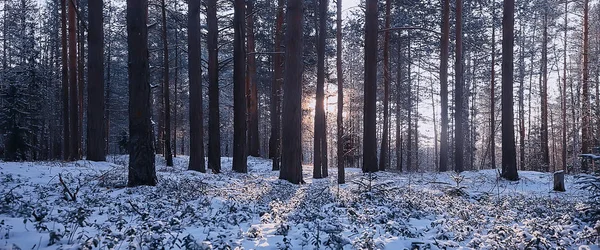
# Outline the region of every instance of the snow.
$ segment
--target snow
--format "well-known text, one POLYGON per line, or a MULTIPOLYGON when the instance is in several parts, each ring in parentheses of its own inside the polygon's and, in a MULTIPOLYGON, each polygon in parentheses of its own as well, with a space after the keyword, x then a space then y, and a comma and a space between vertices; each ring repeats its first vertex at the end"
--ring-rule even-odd
POLYGON ((552 173, 520 172, 521 181, 511 182, 500 179, 496 170, 456 173, 406 173, 381 172, 370 175, 361 173, 359 169, 347 169, 346 184, 336 185, 336 169, 330 169, 330 178, 311 179, 312 166, 304 166, 305 185, 294 185, 278 179, 278 171, 271 171, 271 160, 249 157, 249 174, 231 172, 231 158, 222 158, 223 174, 212 174, 187 171, 188 157, 174 158, 175 167, 166 167, 163 159, 157 157, 158 186, 127 188, 127 156, 110 156, 108 162, 77 161, 72 163, 46 162, 0 163, 0 249, 154 249, 158 248, 191 249, 408 249, 416 248, 435 249, 522 249, 527 248, 598 249, 600 222, 586 221, 580 208, 585 206, 588 193, 578 188, 575 176, 565 175, 566 192, 552 192, 552 173), (74 201, 67 195, 59 181, 59 174, 72 193, 78 190, 74 201))

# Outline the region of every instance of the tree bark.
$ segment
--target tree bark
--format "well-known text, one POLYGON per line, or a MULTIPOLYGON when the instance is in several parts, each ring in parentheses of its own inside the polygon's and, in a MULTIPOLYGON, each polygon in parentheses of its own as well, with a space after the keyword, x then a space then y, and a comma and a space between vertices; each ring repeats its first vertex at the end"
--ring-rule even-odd
POLYGON ((389 120, 389 97, 390 79, 389 52, 389 45, 390 35, 388 29, 390 28, 391 10, 391 0, 386 0, 386 9, 385 24, 386 30, 384 33, 383 56, 383 64, 384 62, 383 71, 384 74, 383 79, 384 84, 383 115, 383 130, 382 135, 380 155, 379 170, 384 171, 388 162, 388 154, 389 120))
POLYGON ((397 59, 398 57, 397 67, 396 100, 396 167, 399 172, 402 172, 403 168, 402 163, 403 159, 402 158, 402 142, 401 119, 402 121, 401 112, 401 95, 400 94, 402 89, 401 88, 403 80, 402 70, 403 66, 402 64, 403 60, 402 53, 402 38, 400 32, 398 36, 397 48, 398 54, 397 59))
POLYGON ((69 110, 69 72, 68 74, 69 67, 67 59, 68 58, 67 31, 67 19, 66 0, 61 0, 61 62, 62 68, 61 72, 62 78, 62 100, 63 138, 63 160, 69 160, 71 148, 70 145, 70 139, 71 133, 70 133, 69 110))
POLYGON ((449 19, 450 7, 450 0, 443 0, 442 21, 442 34, 440 43, 441 48, 440 57, 440 89, 441 113, 440 159, 439 171, 444 172, 448 170, 448 123, 449 125, 448 116, 448 68, 449 46, 449 41, 450 23, 449 19))
POLYGON ((456 53, 455 72, 456 76, 455 83, 455 139, 455 166, 454 171, 461 173, 464 169, 464 135, 463 116, 464 112, 463 101, 464 84, 463 73, 463 63, 462 40, 462 0, 456 0, 456 47, 455 51, 456 53))
POLYGON ((68 21, 69 26, 68 29, 68 38, 69 42, 68 46, 69 50, 69 90, 70 106, 69 110, 70 120, 69 127, 70 125, 70 153, 69 160, 73 161, 79 159, 79 144, 78 142, 81 138, 79 134, 79 109, 78 105, 77 62, 77 34, 76 11, 76 6, 74 6, 74 1, 69 0, 68 21))
POLYGON ((269 156, 273 162, 272 170, 280 170, 281 142, 281 92, 283 81, 283 67, 282 42, 284 14, 284 10, 285 0, 278 0, 277 13, 275 27, 274 50, 276 53, 273 57, 273 74, 271 100, 271 131, 269 145, 269 156))
MULTIPOLYGON (((584 0, 583 35, 583 66, 582 89, 582 147, 581 152, 584 154, 591 152, 591 140, 590 125, 591 127, 590 118, 590 109, 589 86, 589 20, 589 0, 584 0)), ((588 169, 587 163, 583 162, 581 170, 587 173, 588 169)))
POLYGON ((151 185, 156 185, 155 158, 153 144, 153 131, 151 121, 151 105, 149 75, 148 50, 147 13, 148 4, 147 0, 127 0, 127 31, 128 53, 129 103, 129 131, 130 135, 129 142, 130 153, 129 162, 128 186, 151 185))
POLYGON ((319 26, 317 36, 317 73, 316 96, 315 114, 314 123, 314 153, 313 176, 315 178, 321 178, 326 177, 324 169, 327 161, 326 154, 326 142, 325 119, 325 104, 324 106, 325 98, 324 88, 325 76, 325 51, 326 33, 327 35, 326 26, 328 0, 319 0, 319 5, 318 9, 319 13, 319 20, 318 24, 319 26))
POLYGON ((104 53, 103 10, 103 0, 89 1, 88 14, 89 31, 88 36, 89 41, 88 76, 88 91, 87 120, 87 160, 98 161, 106 161, 106 153, 105 142, 106 138, 104 124, 104 117, 105 109, 104 96, 97 93, 104 93, 104 53))
POLYGON ((206 171, 204 156, 203 120, 202 101, 201 68, 200 17, 199 19, 200 9, 200 0, 188 0, 188 56, 189 60, 188 67, 190 95, 189 98, 190 106, 189 110, 190 128, 190 151, 189 170, 204 172, 206 171))
POLYGON ((221 162, 220 158, 221 154, 220 121, 219 96, 218 47, 218 31, 217 8, 217 0, 207 0, 207 18, 208 32, 207 36, 208 64, 209 92, 209 137, 208 160, 208 166, 213 172, 218 173, 221 171, 221 162))
POLYGON ((304 182, 302 176, 302 115, 301 102, 302 98, 303 46, 303 37, 297 34, 303 34, 303 0, 288 0, 286 19, 287 29, 285 39, 286 39, 285 78, 282 119, 285 121, 282 127, 282 134, 286 135, 286 140, 282 140, 282 164, 279 178, 283 179, 295 184, 299 184, 304 182))
POLYGON ((543 27, 542 56, 542 60, 541 64, 542 68, 542 85, 540 90, 541 102, 541 148, 543 169, 547 172, 549 172, 550 164, 549 154, 548 137, 548 96, 547 92, 548 76, 547 62, 548 30, 548 9, 547 5, 548 3, 547 0, 544 8, 543 27))
POLYGON ((365 73, 364 82, 364 92, 363 147, 363 164, 362 168, 363 172, 375 172, 378 170, 376 124, 377 76, 377 59, 378 7, 378 0, 366 0, 365 47, 365 58, 364 69, 365 73))
POLYGON ((495 1, 492 1, 492 38, 491 61, 491 72, 490 95, 490 138, 491 160, 491 165, 492 169, 496 169, 496 143, 495 138, 496 134, 495 125, 496 127, 495 113, 496 105, 495 100, 496 96, 495 89, 495 80, 496 46, 496 42, 495 38, 496 32, 495 26, 496 22, 495 1))
POLYGON ((164 148, 163 152, 166 162, 166 166, 173 166, 173 157, 171 147, 171 126, 170 103, 170 94, 169 71, 169 59, 168 42, 168 38, 166 16, 166 7, 165 0, 161 0, 162 24, 163 53, 163 106, 165 119, 164 122, 165 129, 164 134, 164 148))
POLYGON ((514 134, 513 94, 513 55, 514 33, 514 0, 504 0, 503 25, 502 60, 502 178, 513 181, 518 180, 518 176, 516 162, 516 154, 514 134))
POLYGON ((344 161, 345 157, 344 148, 344 136, 343 113, 344 100, 343 95, 343 82, 344 84, 342 65, 342 20, 341 16, 342 8, 342 0, 337 0, 336 3, 337 10, 336 13, 337 17, 336 22, 336 57, 337 89, 337 157, 338 179, 338 184, 345 184, 345 170, 344 161))
POLYGON ((259 123, 258 104, 258 94, 256 78, 256 62, 255 49, 254 26, 254 0, 247 0, 247 37, 247 66, 246 91, 248 91, 248 129, 247 133, 248 137, 248 154, 255 157, 259 157, 260 155, 259 123))
POLYGON ((567 173, 567 122, 566 100, 567 92, 566 94, 567 83, 567 79, 566 75, 567 71, 567 43, 568 35, 567 37, 568 27, 568 1, 565 1, 564 18, 564 31, 563 54, 563 84, 561 100, 562 132, 562 169, 567 173))
POLYGON ((246 139, 247 127, 246 121, 247 115, 247 103, 245 78, 246 62, 246 58, 244 42, 245 22, 245 4, 244 0, 234 0, 234 44, 234 70, 233 74, 234 92, 234 136, 233 159, 233 170, 242 173, 247 173, 247 155, 248 151, 246 139))

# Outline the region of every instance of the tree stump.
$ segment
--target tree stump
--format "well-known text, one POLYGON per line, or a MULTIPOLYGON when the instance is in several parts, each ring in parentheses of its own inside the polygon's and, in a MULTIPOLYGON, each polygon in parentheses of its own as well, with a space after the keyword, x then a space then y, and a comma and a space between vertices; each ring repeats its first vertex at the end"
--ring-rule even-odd
POLYGON ((562 170, 554 173, 554 185, 553 190, 563 192, 567 190, 565 190, 564 177, 565 177, 564 170, 562 170))

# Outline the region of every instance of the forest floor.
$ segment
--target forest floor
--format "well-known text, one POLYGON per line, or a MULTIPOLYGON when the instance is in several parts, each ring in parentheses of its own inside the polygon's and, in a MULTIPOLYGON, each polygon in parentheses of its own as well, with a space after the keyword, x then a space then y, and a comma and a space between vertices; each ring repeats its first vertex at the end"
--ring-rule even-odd
POLYGON ((187 157, 176 157, 174 167, 166 167, 163 159, 157 157, 158 186, 127 188, 127 156, 109 156, 109 163, 82 161, 71 163, 50 162, 20 163, 0 163, 0 249, 297 249, 447 249, 464 248, 487 249, 577 249, 598 249, 600 222, 588 221, 584 212, 588 193, 579 189, 575 176, 566 175, 566 192, 552 192, 552 174, 519 171, 521 179, 515 183, 499 179, 496 170, 465 172, 459 176, 452 173, 427 173, 405 174, 382 172, 370 175, 361 173, 359 169, 347 169, 347 184, 336 185, 336 169, 329 169, 330 178, 311 179, 312 166, 304 166, 305 185, 295 185, 279 180, 277 171, 271 171, 271 161, 258 158, 249 158, 249 174, 239 174, 231 171, 231 158, 222 158, 223 173, 218 175, 187 171, 187 157))

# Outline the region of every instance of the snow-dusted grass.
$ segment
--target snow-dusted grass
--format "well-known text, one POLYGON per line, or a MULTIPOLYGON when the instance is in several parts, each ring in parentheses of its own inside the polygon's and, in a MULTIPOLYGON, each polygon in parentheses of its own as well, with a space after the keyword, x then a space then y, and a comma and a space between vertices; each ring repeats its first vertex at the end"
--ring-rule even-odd
POLYGON ((387 172, 365 175, 356 169, 347 169, 347 184, 337 186, 335 169, 330 169, 330 179, 311 179, 311 166, 304 168, 305 185, 293 185, 278 179, 278 172, 272 171, 269 159, 249 158, 249 174, 231 173, 231 158, 222 158, 224 173, 216 175, 187 171, 187 157, 175 157, 175 167, 166 167, 164 160, 157 157, 158 186, 127 188, 127 156, 111 156, 108 163, 81 161, 73 163, 0 163, 0 249, 130 249, 188 248, 193 249, 407 249, 415 247, 423 249, 463 248, 492 249, 558 248, 569 249, 587 245, 595 249, 599 241, 600 222, 588 221, 581 209, 586 206, 587 193, 578 189, 573 176, 566 176, 566 193, 551 192, 552 174, 520 171, 521 181, 509 182, 499 179, 495 170, 466 172, 459 176, 451 173, 400 174, 387 172), (60 181, 60 177, 73 195, 68 195, 60 181))

